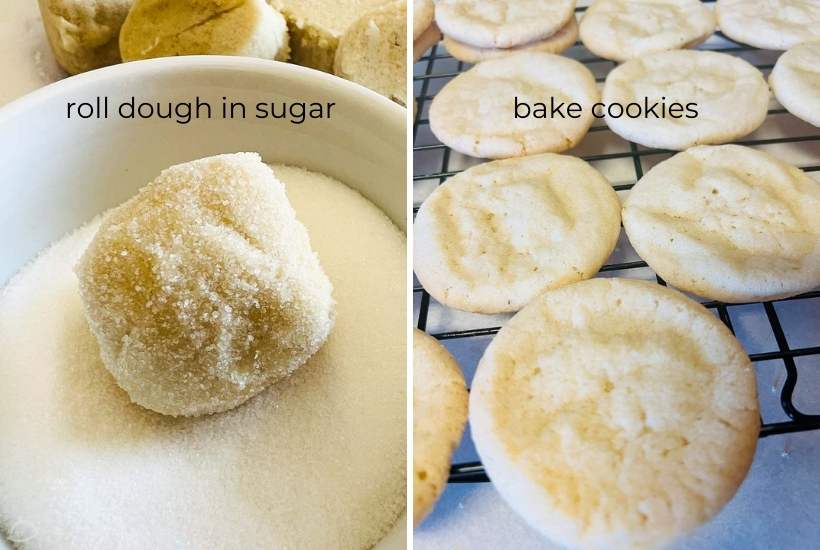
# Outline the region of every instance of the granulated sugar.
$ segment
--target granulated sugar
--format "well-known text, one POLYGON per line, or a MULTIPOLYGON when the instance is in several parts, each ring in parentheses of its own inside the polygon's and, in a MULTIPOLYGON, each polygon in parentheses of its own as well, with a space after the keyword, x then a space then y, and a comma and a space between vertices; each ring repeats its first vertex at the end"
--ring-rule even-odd
POLYGON ((401 234, 378 209, 350 189, 330 179, 295 168, 275 167, 335 289, 337 322, 325 346, 293 376, 230 412, 195 419, 165 417, 132 404, 101 364, 96 343, 84 319, 73 266, 93 236, 98 220, 58 242, 18 275, 0 296, 0 527, 10 540, 23 548, 192 548, 361 549, 370 547, 391 527, 405 506, 405 242, 401 234))

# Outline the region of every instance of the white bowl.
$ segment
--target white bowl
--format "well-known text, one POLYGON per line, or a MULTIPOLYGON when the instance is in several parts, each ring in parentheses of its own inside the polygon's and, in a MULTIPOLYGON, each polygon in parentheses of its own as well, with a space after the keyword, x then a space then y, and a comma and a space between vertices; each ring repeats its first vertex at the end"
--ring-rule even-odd
MULTIPOLYGON (((219 153, 243 151, 258 151, 267 162, 292 164, 327 174, 356 189, 382 209, 402 231, 407 228, 406 187, 406 111, 385 98, 362 87, 327 74, 294 65, 241 57, 196 56, 160 59, 124 64, 82 74, 43 88, 0 109, 0 286, 51 242, 105 210, 126 200, 160 171, 170 165, 219 153), (67 102, 93 101, 98 96, 109 96, 112 106, 135 95, 138 101, 190 101, 198 96, 215 106, 213 120, 195 120, 183 126, 172 120, 124 120, 113 116, 103 120, 66 119, 67 102), (294 124, 285 120, 226 120, 216 117, 223 96, 252 106, 259 102, 335 102, 330 118, 294 124)), ((378 548, 382 550, 405 548, 405 524, 403 520, 378 548)))

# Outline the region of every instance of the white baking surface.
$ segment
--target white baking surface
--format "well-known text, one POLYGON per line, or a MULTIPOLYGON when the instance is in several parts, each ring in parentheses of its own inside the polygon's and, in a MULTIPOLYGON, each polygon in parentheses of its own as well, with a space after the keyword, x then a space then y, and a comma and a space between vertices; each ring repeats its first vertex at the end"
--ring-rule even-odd
MULTIPOLYGON (((820 549, 820 431, 771 436, 760 440, 751 472, 736 496, 715 519, 676 544, 674 549, 820 549)), ((433 512, 414 533, 414 547, 420 550, 557 549, 525 524, 498 495, 491 483, 450 484, 433 512)), ((775 303, 775 308, 792 349, 820 346, 820 298, 775 303)), ((750 354, 777 351, 777 345, 761 304, 728 307, 736 334, 750 354)), ((446 307, 430 299, 426 330, 435 333, 500 326, 509 316, 490 316, 464 313, 446 307)), ((779 403, 779 393, 786 376, 781 360, 756 363, 761 411, 765 423, 788 420, 779 403)), ((805 413, 820 413, 820 356, 815 355, 796 359, 799 375, 793 403, 805 413)), ((449 170, 456 171, 483 162, 442 148, 431 148, 414 153, 414 176, 438 175, 447 154, 449 170)), ((786 113, 769 115, 763 126, 744 141, 791 136, 818 136, 820 130, 786 113)), ((492 336, 442 340, 461 364, 469 384, 481 355, 492 336)), ((820 166, 820 140, 796 143, 759 146, 798 166, 820 166)), ((430 99, 452 76, 430 79, 425 97, 420 99, 423 79, 414 80, 414 91, 420 110, 415 146, 439 144, 426 125, 430 99)), ((607 130, 590 133, 570 154, 582 156, 629 151, 628 144, 607 130)), ((414 65, 414 75, 453 75, 468 67, 447 56, 441 44, 432 65, 425 58, 414 65)), ((633 183, 636 175, 631 157, 592 162, 615 185, 633 183)), ((736 53, 754 64, 767 66, 775 62, 779 52, 743 50, 736 53)), ((640 260, 623 235, 608 264, 640 260)), ((468 430, 454 457, 454 463, 478 461, 468 430)), ((414 206, 418 206, 439 182, 439 177, 414 181, 414 206)), ((653 279, 655 275, 648 267, 602 274, 653 279)), ((597 77, 603 77, 614 65, 606 61, 587 64, 597 77)), ((577 44, 564 54, 581 60, 594 56, 577 44)), ((670 155, 642 156, 643 172, 670 155)), ((704 48, 724 48, 732 44, 716 36, 709 40, 704 48)), ((414 313, 417 321, 421 295, 414 292, 414 313)), ((820 182, 820 170, 809 174, 820 182)), ((770 108, 780 109, 774 99, 770 108)), ((768 66, 760 69, 768 76, 768 66)))

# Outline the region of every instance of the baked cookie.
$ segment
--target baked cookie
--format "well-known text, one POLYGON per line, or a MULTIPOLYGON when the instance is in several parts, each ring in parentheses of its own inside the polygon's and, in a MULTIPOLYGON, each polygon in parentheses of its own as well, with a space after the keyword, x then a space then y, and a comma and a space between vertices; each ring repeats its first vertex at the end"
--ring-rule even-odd
POLYGON ((481 61, 503 57, 517 53, 535 51, 533 52, 558 53, 562 52, 574 44, 578 37, 578 25, 576 20, 573 16, 560 30, 553 35, 541 40, 509 48, 478 48, 458 41, 450 37, 444 37, 443 43, 449 53, 458 60, 470 63, 477 63, 481 61))
POLYGON ((643 0, 596 0, 585 12, 580 25, 581 40, 589 50, 600 57, 621 62, 647 53, 692 47, 706 40, 715 31, 716 21, 714 13, 699 0, 662 0, 650 2, 643 0))
POLYGON ((790 113, 815 126, 820 127, 820 41, 795 46, 780 56, 770 75, 769 83, 777 99, 790 113))
POLYGON ((535 529, 565 547, 591 549, 661 547, 713 517, 736 492, 752 461, 760 428, 754 368, 733 334, 702 306, 671 289, 645 281, 598 278, 546 292, 510 320, 485 351, 472 383, 469 403, 472 437, 487 473, 503 498, 535 529))
POLYGON ((744 60, 727 54, 705 51, 677 50, 650 54, 628 61, 612 70, 606 78, 602 101, 609 107, 613 104, 619 104, 624 112, 619 118, 606 113, 606 122, 611 130, 626 139, 648 147, 682 150, 695 145, 725 143, 747 135, 759 127, 766 117, 770 97, 769 89, 760 71, 744 60), (637 103, 640 108, 658 103, 654 116, 631 118, 626 114, 629 103, 637 103), (661 102, 669 106, 677 102, 685 108, 674 111, 667 110, 661 118, 661 102))
POLYGON ((433 22, 434 16, 434 5, 433 0, 413 0, 413 37, 414 41, 420 37, 433 22))
POLYGON ((417 62, 428 50, 437 44, 441 39, 442 35, 438 27, 435 23, 432 23, 418 38, 414 40, 413 49, 413 63, 417 62))
POLYGON ((451 307, 479 313, 516 312, 543 291, 594 276, 613 250, 620 231, 620 203, 610 183, 585 161, 573 156, 543 154, 535 156, 491 162, 472 167, 447 180, 424 201, 415 220, 414 269, 419 280, 435 299, 451 307))
POLYGON ((561 56, 538 52, 525 52, 511 56, 482 62, 448 82, 433 100, 430 111, 430 128, 440 141, 459 152, 476 157, 505 158, 547 152, 559 152, 571 148, 585 136, 593 120, 592 105, 600 99, 594 76, 586 67, 577 61, 561 56), (579 118, 570 118, 564 108, 566 118, 550 117, 550 98, 564 105, 574 102, 581 106, 579 118), (523 118, 515 117, 515 99, 534 108, 536 103, 547 104, 538 117, 531 113, 523 118))
POLYGON ((407 71, 406 56, 406 0, 398 0, 368 12, 351 25, 339 41, 334 64, 334 73, 338 76, 363 85, 402 105, 406 105, 406 75, 407 71))
POLYGON ((482 48, 508 48, 544 39, 556 33, 574 16, 575 0, 552 0, 547 2, 540 0, 437 0, 435 8, 435 18, 444 35, 463 43, 482 48))
POLYGON ((463 375, 458 364, 449 352, 434 338, 418 330, 414 330, 413 348, 413 459, 414 525, 418 526, 430 511, 446 486, 453 452, 460 442, 467 418, 467 408, 468 396, 463 375))
POLYGON ((263 0, 239 0, 171 3, 166 0, 136 0, 133 5, 122 27, 119 37, 120 51, 124 62, 152 58, 185 55, 237 55, 282 60, 287 60, 289 55, 289 38, 285 18, 263 0))
POLYGON ((785 50, 803 42, 820 39, 820 0, 718 0, 715 8, 720 30, 733 40, 760 48, 776 50, 785 50))
POLYGON ((623 223, 634 249, 657 273, 673 286, 708 298, 729 302, 761 301, 786 297, 810 290, 820 283, 820 184, 799 170, 762 151, 736 145, 695 147, 653 167, 634 187, 624 204, 623 223))

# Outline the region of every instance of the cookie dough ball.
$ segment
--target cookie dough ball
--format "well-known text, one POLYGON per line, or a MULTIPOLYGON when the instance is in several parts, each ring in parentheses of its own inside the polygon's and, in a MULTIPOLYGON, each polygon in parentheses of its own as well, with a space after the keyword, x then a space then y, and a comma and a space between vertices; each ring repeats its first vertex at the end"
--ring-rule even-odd
POLYGON ((132 4, 132 0, 38 0, 40 12, 48 40, 57 62, 69 74, 77 74, 104 66, 115 64, 121 61, 118 43, 119 32, 132 4))
POLYGON ((244 153, 211 157, 171 167, 131 199, 109 213, 76 268, 87 319, 99 343, 103 363, 134 402, 163 414, 191 416, 218 412, 235 407, 300 367, 325 341, 333 325, 332 287, 311 247, 305 227, 297 219, 281 184, 257 154, 244 153))
POLYGON ((400 0, 366 13, 351 26, 340 39, 336 54, 333 71, 336 75, 365 86, 402 105, 406 105, 406 4, 404 0, 400 0))
POLYGON ((287 60, 289 56, 289 43, 287 27, 284 17, 263 0, 198 0, 183 2, 169 2, 165 0, 137 0, 131 9, 120 32, 120 50, 123 61, 130 61, 151 58, 184 55, 199 55, 210 54, 247 56, 268 59, 287 60))

